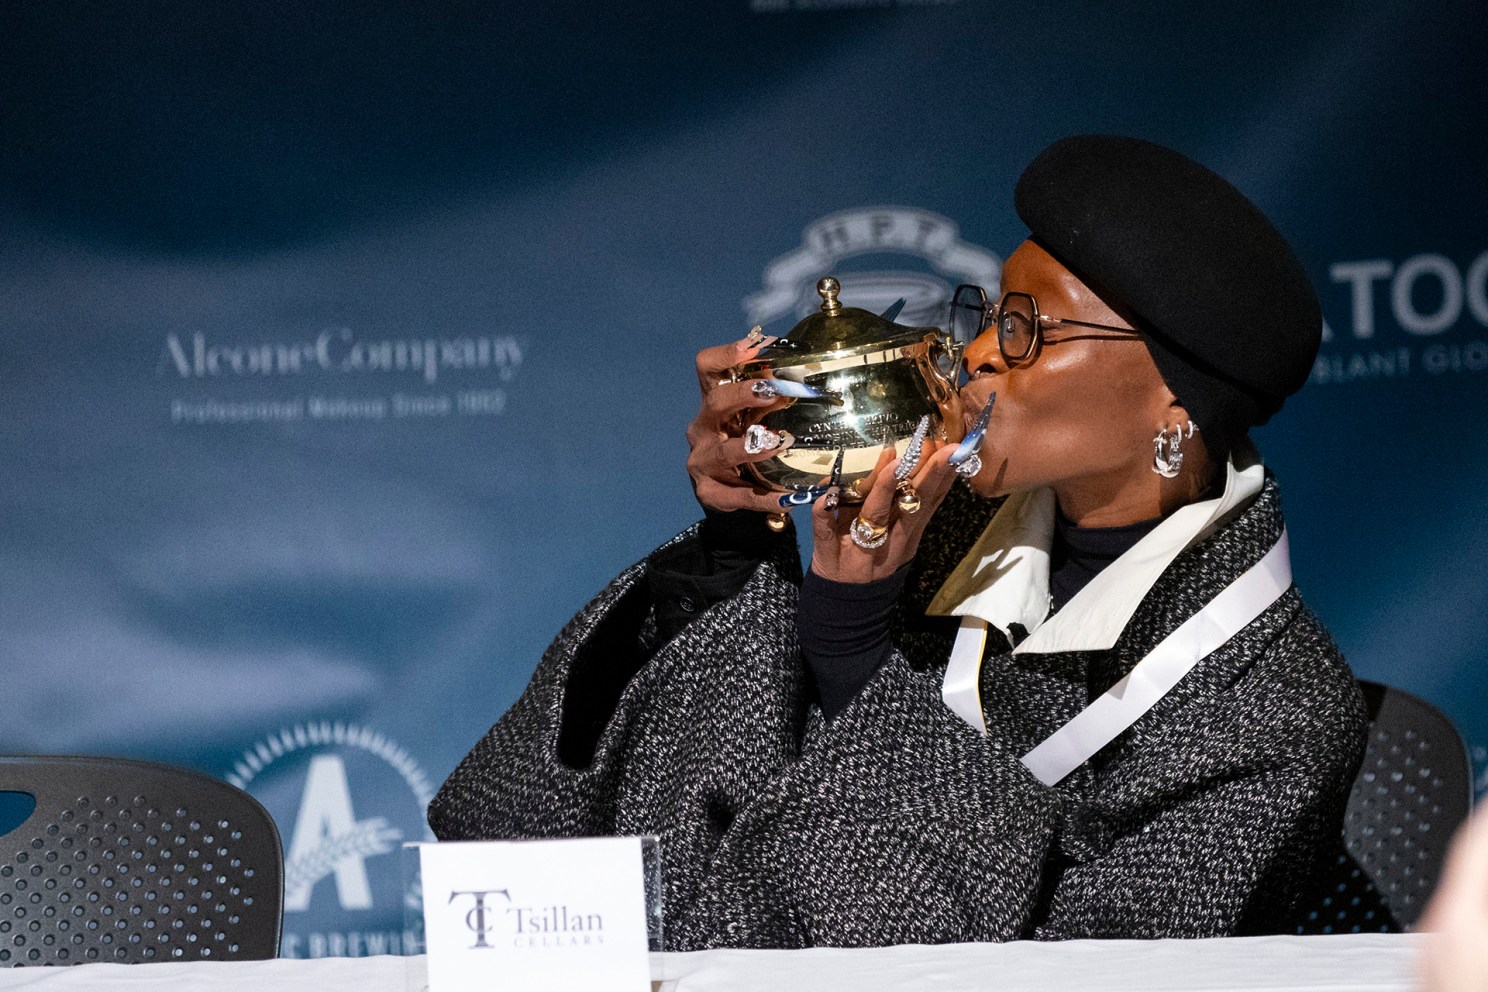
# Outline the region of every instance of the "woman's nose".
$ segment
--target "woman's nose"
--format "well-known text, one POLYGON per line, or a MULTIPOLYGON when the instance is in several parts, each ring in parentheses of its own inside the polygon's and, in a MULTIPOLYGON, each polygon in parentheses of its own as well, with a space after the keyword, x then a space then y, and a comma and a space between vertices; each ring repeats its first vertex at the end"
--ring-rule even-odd
POLYGON ((1006 370, 998 342, 995 326, 983 332, 968 345, 962 357, 966 372, 970 377, 981 373, 999 373, 1006 370))

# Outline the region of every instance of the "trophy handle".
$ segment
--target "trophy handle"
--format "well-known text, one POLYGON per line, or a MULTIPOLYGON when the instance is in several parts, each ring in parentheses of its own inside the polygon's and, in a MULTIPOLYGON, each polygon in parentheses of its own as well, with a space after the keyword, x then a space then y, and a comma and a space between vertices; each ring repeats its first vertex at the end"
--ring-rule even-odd
POLYGON ((964 430, 959 391, 959 368, 965 346, 947 334, 937 332, 926 335, 927 350, 926 377, 932 398, 940 412, 942 440, 952 443, 959 442, 964 434, 964 430), (946 360, 951 372, 949 376, 942 370, 942 359, 946 360))
POLYGON ((938 403, 946 403, 952 395, 958 393, 959 369, 965 346, 947 334, 935 331, 926 335, 924 339, 928 347, 928 379, 933 399, 938 403), (949 375, 943 370, 942 362, 943 357, 951 371, 949 375))

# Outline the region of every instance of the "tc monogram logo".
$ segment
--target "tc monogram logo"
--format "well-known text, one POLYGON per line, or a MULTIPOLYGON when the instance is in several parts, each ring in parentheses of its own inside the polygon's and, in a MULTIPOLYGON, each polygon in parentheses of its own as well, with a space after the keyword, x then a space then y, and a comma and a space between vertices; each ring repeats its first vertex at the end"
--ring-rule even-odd
POLYGON ((451 891, 448 903, 453 903, 458 896, 472 896, 474 903, 473 908, 468 911, 465 917, 466 926, 476 934, 476 942, 470 949, 491 948, 485 937, 495 926, 494 921, 489 918, 486 903, 486 897, 496 895, 504 897, 509 905, 511 899, 507 889, 481 890, 451 891))

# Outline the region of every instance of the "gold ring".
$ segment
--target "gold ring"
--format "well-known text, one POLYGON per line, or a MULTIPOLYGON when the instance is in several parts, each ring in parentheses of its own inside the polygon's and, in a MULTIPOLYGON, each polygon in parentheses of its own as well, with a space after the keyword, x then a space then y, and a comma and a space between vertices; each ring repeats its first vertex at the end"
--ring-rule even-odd
POLYGON ((907 515, 916 514, 920 509, 922 504, 920 497, 915 488, 908 480, 901 480, 896 485, 896 503, 901 512, 907 515))
POLYGON ((853 521, 849 528, 849 535, 854 544, 865 550, 874 550, 883 545, 887 539, 888 527, 871 524, 858 515, 853 521))

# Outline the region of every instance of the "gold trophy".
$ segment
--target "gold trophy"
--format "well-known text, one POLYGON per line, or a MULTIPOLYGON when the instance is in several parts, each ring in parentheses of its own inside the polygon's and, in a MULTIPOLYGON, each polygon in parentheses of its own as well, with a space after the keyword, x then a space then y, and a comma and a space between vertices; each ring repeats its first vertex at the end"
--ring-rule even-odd
MULTIPOLYGON (((858 503, 864 498, 857 485, 869 475, 885 446, 891 445, 903 456, 923 418, 928 417, 927 437, 942 441, 960 441, 963 431, 957 383, 961 346, 939 328, 906 326, 892 322, 897 306, 883 316, 839 303, 840 283, 830 276, 818 281, 817 291, 823 299, 820 309, 801 320, 786 336, 732 370, 733 380, 768 378, 801 382, 823 393, 820 399, 792 399, 788 405, 747 421, 792 434, 796 442, 773 457, 745 466, 758 482, 779 493, 802 493, 827 484, 839 484, 842 503, 858 503)), ((914 490, 901 483, 900 504, 906 511, 914 490)))

